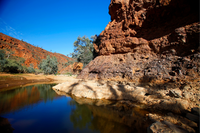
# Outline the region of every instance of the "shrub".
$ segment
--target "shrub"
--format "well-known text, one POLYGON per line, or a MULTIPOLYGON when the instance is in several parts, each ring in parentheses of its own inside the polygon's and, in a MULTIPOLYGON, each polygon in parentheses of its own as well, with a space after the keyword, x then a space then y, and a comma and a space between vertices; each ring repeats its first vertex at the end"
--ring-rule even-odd
POLYGON ((43 71, 39 69, 35 69, 35 72, 36 74, 43 73, 43 71))
POLYGON ((29 64, 31 65, 27 68, 27 72, 30 73, 35 73, 35 70, 33 64, 29 64))
POLYGON ((15 52, 9 51, 7 55, 6 54, 5 50, 0 50, 0 70, 1 72, 5 71, 3 72, 16 73, 31 73, 35 72, 35 71, 32 64, 31 63, 30 67, 27 68, 26 66, 22 66, 22 65, 25 61, 25 59, 20 57, 13 56, 11 55, 15 52))
POLYGON ((23 65, 25 66, 22 66, 23 70, 23 73, 28 73, 28 69, 27 66, 23 65))
POLYGON ((65 65, 66 67, 70 65, 74 65, 72 64, 78 61, 75 59, 68 59, 67 57, 67 61, 69 62, 65 63, 65 65))
POLYGON ((23 68, 21 64, 15 60, 10 59, 6 59, 5 63, 3 67, 3 70, 4 72, 17 73, 23 72, 23 68))
POLYGON ((5 59, 5 55, 6 55, 4 50, 0 50, 0 70, 2 73, 4 65, 6 61, 5 59))
POLYGON ((43 59, 41 63, 39 65, 39 69, 44 70, 42 71, 46 74, 56 74, 58 70, 58 65, 57 67, 58 63, 56 57, 54 57, 50 58, 49 54, 46 59, 43 59))

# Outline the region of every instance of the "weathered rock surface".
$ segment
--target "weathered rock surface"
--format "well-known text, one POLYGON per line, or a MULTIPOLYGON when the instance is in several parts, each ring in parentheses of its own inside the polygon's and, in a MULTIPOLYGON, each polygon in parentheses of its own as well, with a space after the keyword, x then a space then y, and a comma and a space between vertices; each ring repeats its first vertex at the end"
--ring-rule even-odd
POLYGON ((93 82, 95 81, 74 81, 70 82, 67 82, 59 84, 53 87, 53 88, 57 90, 66 92, 68 94, 75 95, 76 97, 80 97, 94 99, 101 99, 120 100, 126 100, 139 101, 137 100, 142 101, 145 95, 146 91, 146 89, 142 87, 131 87, 127 85, 112 84, 111 82, 99 81, 93 82))
POLYGON ((187 131, 181 128, 181 129, 176 125, 173 124, 169 122, 165 121, 166 122, 156 122, 152 124, 149 128, 150 129, 149 133, 188 133, 187 131))
POLYGON ((109 12, 112 21, 108 24, 103 32, 99 35, 94 47, 98 56, 87 65, 78 77, 81 79, 101 79, 122 80, 138 82, 150 82, 158 80, 160 82, 176 82, 182 80, 193 80, 200 77, 200 69, 199 38, 200 26, 198 16, 198 1, 178 0, 111 0, 109 8, 109 12))
MULTIPOLYGON (((128 100, 133 101, 147 105, 149 106, 147 107, 157 110, 164 110, 171 111, 177 113, 182 113, 186 111, 191 111, 192 108, 197 107, 200 103, 199 98, 194 95, 196 100, 194 101, 189 100, 191 99, 187 99, 184 97, 179 97, 177 98, 173 96, 175 95, 169 96, 169 92, 173 90, 177 93, 182 93, 182 90, 178 89, 165 90, 160 87, 158 87, 140 86, 129 83, 131 82, 127 82, 119 83, 114 81, 96 80, 98 81, 92 80, 82 80, 74 79, 54 86, 53 88, 57 93, 61 94, 66 93, 80 98, 99 99, 120 100, 128 100)), ((198 89, 193 89, 192 93, 199 93, 198 89)))
POLYGON ((154 123, 150 126, 150 130, 154 133, 155 132, 173 132, 177 133, 190 132, 198 132, 198 124, 182 116, 176 115, 178 114, 168 113, 164 115, 158 114, 154 114, 150 113, 147 115, 149 118, 149 119, 156 123, 154 123))

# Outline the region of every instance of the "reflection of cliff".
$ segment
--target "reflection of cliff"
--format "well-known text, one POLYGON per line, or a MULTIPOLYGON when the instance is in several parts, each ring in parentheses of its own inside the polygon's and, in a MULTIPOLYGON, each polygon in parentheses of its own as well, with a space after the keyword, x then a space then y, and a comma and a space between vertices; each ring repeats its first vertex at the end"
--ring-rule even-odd
MULTIPOLYGON (((139 108, 125 108, 125 105, 119 104, 118 103, 104 106, 97 106, 95 105, 95 101, 92 100, 88 103, 90 103, 90 105, 86 104, 84 105, 78 104, 74 101, 73 100, 69 102, 71 103, 69 104, 77 106, 76 107, 72 112, 70 118, 71 122, 73 122, 75 128, 83 128, 87 126, 94 131, 95 130, 99 131, 102 133, 122 133, 131 132, 146 132, 146 128, 149 126, 150 122, 147 120, 145 118, 147 111, 142 110, 139 108)), ((79 99, 76 98, 76 100, 79 104, 79 99)))
POLYGON ((5 113, 17 110, 27 106, 29 106, 42 101, 44 100, 45 102, 49 100, 53 100, 56 96, 57 97, 59 96, 51 89, 53 85, 47 85, 43 84, 45 85, 37 85, 29 86, 21 88, 19 88, 12 90, 4 92, 1 92, 0 95, 1 99, 0 100, 0 113, 5 113))

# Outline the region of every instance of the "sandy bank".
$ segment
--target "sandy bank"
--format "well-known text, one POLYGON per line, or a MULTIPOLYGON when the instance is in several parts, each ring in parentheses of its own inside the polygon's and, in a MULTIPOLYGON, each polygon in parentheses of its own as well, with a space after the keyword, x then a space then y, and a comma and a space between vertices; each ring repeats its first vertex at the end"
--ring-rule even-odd
POLYGON ((14 87, 23 86, 34 84, 40 83, 38 84, 49 83, 61 83, 67 81, 69 81, 75 79, 75 76, 59 75, 46 75, 38 74, 40 75, 30 74, 0 74, 0 90, 6 90, 14 88, 14 87))

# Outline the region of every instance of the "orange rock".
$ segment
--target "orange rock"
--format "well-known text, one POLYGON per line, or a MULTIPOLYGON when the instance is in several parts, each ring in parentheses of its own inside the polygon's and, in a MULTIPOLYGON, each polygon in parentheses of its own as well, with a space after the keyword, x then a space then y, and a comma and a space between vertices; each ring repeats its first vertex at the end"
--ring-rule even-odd
POLYGON ((109 7, 109 13, 111 16, 111 21, 101 33, 98 37, 96 42, 94 45, 97 57, 87 65, 87 67, 83 69, 78 78, 89 79, 101 79, 122 80, 146 82, 156 82, 160 81, 164 82, 168 81, 175 82, 183 80, 199 78, 198 62, 200 62, 199 43, 199 36, 200 30, 199 28, 198 1, 178 0, 147 0, 142 0, 138 1, 132 0, 111 0, 109 7), (185 60, 190 59, 192 60, 185 60))
POLYGON ((83 65, 81 62, 75 62, 73 65, 73 72, 76 73, 80 73, 82 69, 83 65))

